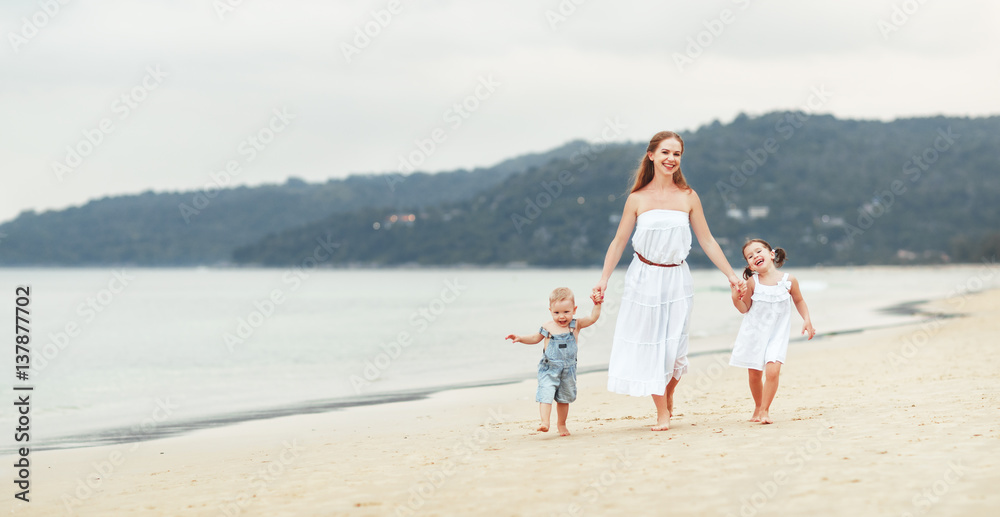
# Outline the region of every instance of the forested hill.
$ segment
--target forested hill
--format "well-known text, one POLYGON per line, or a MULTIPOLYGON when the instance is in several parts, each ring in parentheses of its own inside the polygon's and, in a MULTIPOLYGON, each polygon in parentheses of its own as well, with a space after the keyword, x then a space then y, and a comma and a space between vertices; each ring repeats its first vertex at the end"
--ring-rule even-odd
MULTIPOLYGON (((41 213, 26 212, 0 227, 0 265, 183 265, 228 263, 276 266, 300 265, 316 259, 326 265, 477 264, 494 265, 595 266, 601 264, 623 207, 630 176, 643 152, 646 142, 608 144, 575 142, 550 152, 515 158, 489 169, 403 176, 358 176, 314 185, 291 179, 283 185, 228 189, 198 203, 199 192, 155 193, 99 199, 77 208, 41 213), (315 255, 319 241, 334 253, 315 255)), ((747 237, 762 237, 788 250, 791 265, 976 261, 1000 253, 1000 117, 903 119, 891 122, 845 120, 785 112, 752 117, 741 116, 729 124, 714 123, 684 134, 686 145, 682 166, 690 184, 699 192, 710 226, 732 262, 739 263, 739 247, 747 237)), ((696 243, 690 261, 708 265, 696 243)))
MULTIPOLYGON (((739 249, 747 237, 762 237, 789 250, 790 264, 799 265, 976 261, 1000 253, 1000 117, 974 119, 937 117, 886 122, 845 120, 799 113, 773 113, 757 117, 741 116, 728 125, 713 123, 687 135, 682 167, 690 183, 700 194, 711 229, 733 262, 740 263, 739 249)), ((624 204, 629 178, 644 150, 644 144, 593 145, 573 155, 513 176, 467 200, 405 210, 366 209, 338 215, 275 234, 235 251, 237 263, 277 266, 299 264, 311 256, 321 238, 338 244, 329 263, 371 265, 420 264, 508 264, 593 266, 601 264, 624 204)), ((710 265, 695 244, 690 261, 699 265, 710 265)))
POLYGON ((79 207, 41 213, 29 211, 0 226, 0 265, 58 265, 63 266, 125 264, 153 266, 216 264, 229 262, 235 248, 253 243, 267 235, 337 214, 368 208, 390 210, 401 208, 415 209, 465 199, 481 190, 497 184, 509 176, 560 157, 567 157, 586 144, 576 140, 546 153, 530 154, 507 160, 493 167, 471 171, 380 175, 358 175, 314 185, 294 178, 281 185, 170 193, 146 193, 93 200, 79 207))

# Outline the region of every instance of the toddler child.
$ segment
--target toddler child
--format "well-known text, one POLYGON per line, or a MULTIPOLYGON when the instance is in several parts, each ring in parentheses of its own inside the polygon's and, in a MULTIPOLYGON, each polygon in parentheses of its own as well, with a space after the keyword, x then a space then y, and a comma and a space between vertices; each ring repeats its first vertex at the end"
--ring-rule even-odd
POLYGON ((538 367, 538 385, 535 399, 539 404, 541 423, 537 430, 546 433, 550 426, 550 417, 553 400, 557 403, 557 425, 560 436, 566 436, 570 434, 566 425, 569 403, 575 401, 577 394, 576 384, 577 342, 580 330, 594 324, 600 316, 603 295, 597 291, 591 295, 594 307, 590 316, 577 320, 573 317, 577 308, 572 290, 565 288, 557 288, 549 296, 549 310, 553 319, 543 324, 537 333, 522 336, 511 334, 506 337, 515 343, 536 344, 544 339, 543 356, 538 367))

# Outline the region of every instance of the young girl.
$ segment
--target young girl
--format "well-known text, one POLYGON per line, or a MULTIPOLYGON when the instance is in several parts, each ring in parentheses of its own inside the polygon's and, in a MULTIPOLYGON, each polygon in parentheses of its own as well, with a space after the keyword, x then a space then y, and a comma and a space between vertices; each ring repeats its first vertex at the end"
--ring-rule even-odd
POLYGON ((735 307, 742 313, 746 314, 737 336, 730 362, 734 366, 748 368, 750 390, 756 407, 750 421, 765 424, 774 423, 769 414, 769 409, 777 390, 781 365, 785 359, 789 339, 791 303, 803 318, 802 334, 808 333, 808 340, 815 335, 806 303, 803 298, 796 278, 787 274, 782 275, 777 269, 782 266, 786 257, 785 251, 780 248, 773 249, 765 240, 753 239, 744 244, 743 254, 748 264, 742 276, 747 280, 747 289, 740 294, 734 286, 732 290, 732 299, 735 307), (766 380, 761 380, 766 371, 766 380))

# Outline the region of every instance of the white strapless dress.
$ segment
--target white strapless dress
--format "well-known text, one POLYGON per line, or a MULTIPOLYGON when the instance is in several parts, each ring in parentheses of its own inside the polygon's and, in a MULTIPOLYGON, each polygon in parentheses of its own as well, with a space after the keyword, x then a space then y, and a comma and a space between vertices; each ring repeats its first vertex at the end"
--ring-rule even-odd
POLYGON ((693 283, 688 264, 684 261, 690 251, 692 239, 688 212, 674 210, 654 209, 639 214, 632 240, 633 249, 649 261, 660 264, 681 264, 676 267, 663 267, 646 264, 635 255, 626 273, 624 292, 615 330, 609 366, 608 390, 613 392, 635 396, 663 395, 670 378, 679 378, 688 370, 688 328, 693 302, 693 283))

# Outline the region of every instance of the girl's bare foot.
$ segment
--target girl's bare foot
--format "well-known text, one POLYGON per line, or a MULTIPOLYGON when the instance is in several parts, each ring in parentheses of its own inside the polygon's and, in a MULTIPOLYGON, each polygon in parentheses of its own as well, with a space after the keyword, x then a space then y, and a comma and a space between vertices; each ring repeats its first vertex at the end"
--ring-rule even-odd
POLYGON ((543 432, 547 432, 549 431, 549 427, 548 425, 543 423, 543 424, 539 426, 536 430, 536 431, 543 432))
POLYGON ((560 436, 569 436, 570 434, 569 430, 568 429, 565 425, 560 425, 558 426, 557 426, 559 433, 560 436))

